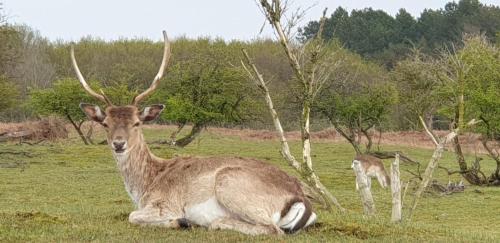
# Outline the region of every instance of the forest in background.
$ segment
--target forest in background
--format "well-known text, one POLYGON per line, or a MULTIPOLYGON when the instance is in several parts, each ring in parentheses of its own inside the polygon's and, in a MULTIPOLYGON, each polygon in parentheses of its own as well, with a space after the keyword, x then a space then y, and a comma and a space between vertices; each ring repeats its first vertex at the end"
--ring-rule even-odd
MULTIPOLYGON (((326 21, 322 36, 326 39, 338 39, 347 48, 374 62, 384 65, 390 69, 407 56, 412 48, 416 48, 428 54, 435 54, 436 49, 460 44, 464 33, 475 34, 484 34, 490 42, 500 42, 500 36, 498 32, 500 28, 500 7, 491 5, 484 5, 477 1, 468 1, 450 2, 440 9, 425 9, 419 16, 414 17, 404 9, 400 9, 394 17, 383 11, 370 8, 354 10, 350 13, 341 7, 337 8, 326 21)), ((315 35, 319 26, 319 21, 311 21, 299 30, 299 35, 302 40, 306 40, 315 35)))
MULTIPOLYGON (((456 82, 451 80, 454 57, 470 66, 458 82, 463 82, 462 91, 472 91, 465 98, 466 106, 461 115, 472 117, 482 112, 480 102, 485 106, 496 104, 494 100, 498 95, 498 47, 500 43, 500 7, 481 4, 478 0, 463 0, 447 3, 442 9, 425 11, 415 18, 403 9, 394 17, 381 10, 365 9, 348 12, 339 7, 326 20, 322 37, 330 43, 328 47, 333 54, 332 63, 342 63, 332 68, 329 79, 313 107, 313 129, 317 130, 336 125, 351 128, 367 126, 385 130, 420 130, 418 115, 422 115, 432 128, 447 129, 455 117, 450 108, 454 106, 453 98, 457 95, 456 82), (463 89, 465 84, 476 89, 463 89), (477 94, 487 90, 485 97, 477 94)), ((159 122, 164 123, 259 128, 271 128, 271 121, 263 101, 241 66, 241 48, 246 48, 268 82, 286 131, 296 129, 300 112, 299 94, 291 81, 295 77, 278 42, 272 40, 232 41, 208 38, 189 39, 180 37, 173 40, 170 66, 158 92, 150 98, 149 103, 164 103, 168 107, 159 122)), ((3 97, 0 103, 0 120, 4 122, 30 120, 52 114, 69 117, 75 121, 85 119, 77 106, 80 101, 93 101, 80 89, 71 66, 69 55, 70 43, 62 41, 51 42, 28 26, 13 25, 2 15, 0 33, 0 89, 3 97)), ((95 86, 101 88, 118 104, 128 103, 134 94, 148 86, 155 73, 160 59, 162 43, 144 39, 128 39, 106 41, 93 37, 86 37, 75 43, 76 55, 83 73, 95 86)), ((320 22, 312 21, 299 29, 295 45, 300 45, 313 36, 320 22)), ((493 108, 487 115, 498 116, 493 108)))

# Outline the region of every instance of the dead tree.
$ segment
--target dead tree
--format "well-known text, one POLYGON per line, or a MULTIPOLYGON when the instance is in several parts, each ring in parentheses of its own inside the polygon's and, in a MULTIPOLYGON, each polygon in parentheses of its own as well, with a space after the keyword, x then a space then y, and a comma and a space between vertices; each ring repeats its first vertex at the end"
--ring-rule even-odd
POLYGON ((432 178, 432 175, 434 170, 437 166, 438 162, 442 155, 443 150, 446 143, 451 140, 456 136, 457 136, 457 133, 453 131, 449 133, 446 137, 439 142, 438 145, 435 150, 424 173, 422 180, 415 194, 412 205, 410 210, 409 217, 411 219, 413 213, 417 205, 418 200, 421 196, 424 191, 427 187, 429 183, 432 178))
POLYGON ((376 211, 374 202, 370 189, 367 176, 366 175, 361 167, 361 162, 357 160, 353 160, 352 165, 352 167, 356 176, 356 181, 358 186, 358 190, 360 195, 364 211, 365 214, 369 216, 374 215, 376 211))
MULTIPOLYGON (((409 218, 410 220, 416 208, 417 203, 423 192, 424 192, 432 178, 433 170, 438 166, 438 162, 442 155, 442 153, 446 144, 447 143, 453 140, 457 137, 460 128, 456 128, 456 129, 452 131, 442 139, 440 139, 433 137, 432 140, 439 141, 429 162, 423 176, 422 175, 422 180, 415 194, 409 214, 409 218)), ((424 121, 421 120, 424 129, 426 129, 429 136, 432 136, 424 121)), ((466 125, 471 126, 478 122, 474 121, 476 120, 472 120, 466 125)))
POLYGON ((273 119, 274 125, 279 134, 282 147, 281 152, 283 156, 294 169, 297 170, 308 185, 321 195, 330 208, 332 204, 343 211, 344 210, 333 196, 320 181, 313 169, 311 154, 310 127, 310 117, 311 107, 315 96, 325 82, 328 78, 328 72, 335 64, 324 62, 327 56, 324 52, 323 40, 320 38, 322 26, 324 25, 326 10, 324 12, 319 33, 316 38, 299 47, 291 43, 290 32, 297 20, 302 14, 295 14, 291 19, 287 19, 287 25, 283 26, 281 22, 286 10, 286 6, 283 6, 279 0, 274 0, 270 3, 266 0, 259 0, 260 4, 267 20, 273 28, 278 37, 278 39, 284 50, 290 65, 301 87, 301 91, 300 97, 302 105, 301 125, 302 155, 302 163, 299 163, 291 153, 283 133, 282 127, 275 109, 265 81, 262 76, 245 51, 243 51, 246 61, 242 63, 246 71, 262 92, 273 119))
POLYGON ((401 183, 400 179, 399 160, 399 156, 397 153, 394 161, 392 162, 391 167, 391 181, 392 203, 392 210, 391 221, 394 222, 401 222, 402 218, 402 214, 401 212, 402 208, 401 195, 401 183))
POLYGON ((321 196, 327 205, 332 204, 343 211, 344 210, 333 195, 322 184, 319 179, 319 178, 312 169, 312 167, 307 167, 309 165, 298 162, 293 155, 292 155, 278 115, 276 111, 268 88, 262 76, 255 65, 250 58, 246 50, 242 50, 246 61, 246 65, 242 60, 242 65, 261 92, 264 97, 272 118, 273 119, 273 123, 280 139, 281 147, 281 154, 291 167, 295 169, 307 183, 310 186, 321 196), (251 71, 247 66, 251 67, 251 71))
POLYGON ((280 139, 281 147, 281 154, 289 164, 291 166, 298 171, 302 171, 302 167, 301 165, 290 152, 290 149, 282 127, 281 122, 278 115, 276 111, 268 88, 262 76, 250 58, 246 50, 242 49, 247 65, 242 60, 242 65, 261 92, 264 97, 272 118, 273 119, 273 123, 280 139), (249 70, 246 65, 250 66, 252 70, 249 70))

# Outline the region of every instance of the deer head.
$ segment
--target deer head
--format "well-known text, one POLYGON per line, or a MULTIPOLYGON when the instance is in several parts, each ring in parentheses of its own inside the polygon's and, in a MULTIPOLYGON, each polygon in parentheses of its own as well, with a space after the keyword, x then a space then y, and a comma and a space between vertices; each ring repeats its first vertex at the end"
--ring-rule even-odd
POLYGON ((108 143, 116 154, 121 154, 128 151, 136 145, 142 140, 142 133, 140 126, 145 122, 156 119, 164 108, 164 105, 154 105, 146 107, 142 110, 138 109, 138 104, 154 91, 157 87, 167 65, 170 57, 170 44, 166 32, 163 30, 164 44, 164 50, 162 62, 159 70, 152 82, 149 88, 140 94, 134 97, 130 105, 122 106, 116 106, 111 103, 110 99, 107 98, 102 90, 98 93, 91 89, 81 73, 75 58, 73 46, 71 49, 71 58, 73 67, 81 84, 87 93, 106 104, 105 111, 101 110, 99 106, 91 104, 81 103, 79 107, 84 111, 88 118, 101 124, 106 130, 108 143))

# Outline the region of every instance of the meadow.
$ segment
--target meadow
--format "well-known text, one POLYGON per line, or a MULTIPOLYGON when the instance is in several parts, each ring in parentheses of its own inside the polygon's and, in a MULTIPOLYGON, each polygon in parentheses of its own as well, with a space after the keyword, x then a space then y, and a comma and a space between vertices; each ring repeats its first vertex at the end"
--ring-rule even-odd
MULTIPOLYGON (((161 228, 133 226, 127 222, 128 214, 135 209, 124 188, 123 182, 107 145, 84 146, 76 135, 72 134, 69 139, 55 142, 43 142, 37 145, 19 144, 15 142, 0 143, 0 242, 80 242, 84 241, 111 242, 231 242, 239 241, 254 242, 356 242, 360 241, 393 242, 423 241, 428 242, 491 242, 500 241, 500 188, 467 186, 465 192, 448 195, 426 194, 420 201, 412 221, 399 224, 390 224, 391 200, 390 190, 384 190, 374 181, 372 190, 377 210, 376 217, 368 218, 363 216, 361 202, 354 183, 355 178, 350 166, 354 152, 346 142, 322 140, 313 141, 313 152, 314 166, 322 181, 348 211, 344 214, 335 210, 330 212, 316 206, 319 219, 315 226, 293 235, 279 236, 248 236, 230 231, 211 231, 201 228, 185 230, 172 230, 161 228), (9 154, 4 151, 20 152, 25 154, 9 154)), ((250 139, 209 131, 184 149, 176 149, 164 145, 150 144, 152 151, 160 157, 187 156, 239 156, 256 158, 276 165, 293 174, 279 154, 279 142, 271 139, 250 139)), ((401 151, 426 164, 432 153, 431 149, 388 145, 381 145, 384 149, 401 151)), ((170 128, 148 128, 143 130, 148 143, 168 136, 170 128)), ((440 163, 448 168, 456 168, 454 154, 446 151, 440 163)), ((402 178, 404 182, 413 176, 404 169, 414 170, 415 166, 402 163, 402 178)), ((442 183, 448 183, 448 177, 443 170, 437 170, 434 177, 442 183)), ((410 189, 404 199, 403 218, 408 215, 407 206, 413 197, 410 189)), ((494 163, 486 158, 482 164, 484 171, 491 171, 494 163)), ((300 141, 291 141, 292 148, 297 157, 300 151, 300 141)), ((99 132, 96 142, 102 140, 104 136, 99 132)), ((461 180, 456 174, 451 179, 455 181, 461 180)), ((384 160, 388 170, 390 160, 384 160)))

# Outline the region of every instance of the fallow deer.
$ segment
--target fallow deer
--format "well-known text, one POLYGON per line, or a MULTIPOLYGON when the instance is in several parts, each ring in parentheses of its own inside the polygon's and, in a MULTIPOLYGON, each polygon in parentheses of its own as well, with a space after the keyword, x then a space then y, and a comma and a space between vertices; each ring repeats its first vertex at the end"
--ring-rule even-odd
MULTIPOLYGON (((369 155, 359 155, 354 158, 354 160, 360 161, 361 167, 363 171, 367 177, 368 181, 368 187, 371 187, 371 178, 376 177, 379 183, 383 188, 387 188, 390 184, 390 178, 385 169, 382 160, 376 157, 369 155)), ((356 191, 360 187, 356 181, 356 191)))
POLYGON ((97 93, 87 84, 78 67, 72 46, 71 57, 73 67, 82 86, 93 97, 108 105, 104 111, 92 104, 80 104, 81 109, 85 112, 88 118, 101 124, 106 131, 108 143, 124 180, 125 187, 137 209, 129 214, 129 222, 138 225, 153 225, 174 228, 188 227, 192 225, 204 226, 210 229, 229 229, 248 234, 274 234, 293 233, 312 224, 316 219, 316 214, 312 210, 311 204, 305 196, 298 180, 272 165, 253 159, 235 157, 227 158, 210 157, 206 158, 190 157, 163 159, 152 154, 146 143, 140 126, 145 122, 154 120, 164 110, 164 105, 152 105, 140 111, 137 105, 156 89, 162 77, 170 56, 170 44, 164 31, 164 51, 160 69, 147 90, 133 98, 132 105, 120 106, 113 105, 103 92, 97 93))

